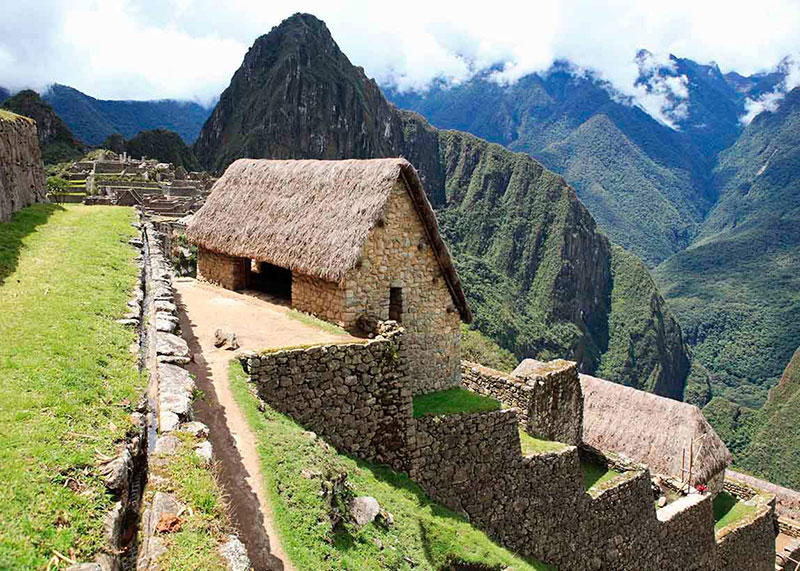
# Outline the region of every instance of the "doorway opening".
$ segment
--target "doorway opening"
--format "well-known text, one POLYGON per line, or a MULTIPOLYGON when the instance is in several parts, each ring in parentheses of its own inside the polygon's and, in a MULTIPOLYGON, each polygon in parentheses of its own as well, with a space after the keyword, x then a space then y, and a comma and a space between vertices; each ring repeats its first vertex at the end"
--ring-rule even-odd
POLYGON ((248 277, 248 288, 268 294, 282 301, 291 302, 292 282, 292 271, 269 263, 253 261, 249 268, 248 277))

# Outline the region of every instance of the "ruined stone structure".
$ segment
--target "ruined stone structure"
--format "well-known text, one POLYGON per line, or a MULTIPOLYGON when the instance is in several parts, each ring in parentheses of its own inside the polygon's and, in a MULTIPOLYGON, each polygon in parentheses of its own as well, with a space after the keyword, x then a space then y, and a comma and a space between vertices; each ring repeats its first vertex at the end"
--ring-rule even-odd
MULTIPOLYGON (((631 470, 598 488, 585 490, 578 447, 568 446, 558 452, 522 455, 519 433, 520 418, 516 409, 414 418, 411 391, 405 388, 410 372, 402 359, 404 335, 394 331, 365 343, 287 350, 242 356, 242 362, 261 398, 321 435, 340 450, 408 472, 432 499, 468 517, 471 523, 508 548, 563 569, 633 571, 771 571, 774 560, 774 498, 754 496, 755 514, 715 533, 711 493, 694 493, 656 510, 648 469, 631 470)), ((507 393, 519 403, 531 403, 520 396, 536 390, 507 393)), ((469 386, 472 370, 481 371, 475 366, 465 366, 464 381, 469 386)), ((533 409, 529 406, 518 413, 530 415, 533 409)))
POLYGON ((45 176, 38 142, 37 127, 33 120, 5 111, 0 111, 0 223, 10 220, 12 213, 37 202, 44 202, 46 193, 45 176))
POLYGON ((269 161, 244 159, 233 163, 215 186, 208 201, 187 226, 187 237, 198 246, 198 277, 230 289, 252 288, 287 295, 295 308, 352 330, 361 323, 392 319, 401 322, 406 330, 403 350, 417 394, 459 385, 460 375, 460 321, 472 320, 461 285, 439 231, 436 219, 414 168, 404 159, 329 161, 269 161))

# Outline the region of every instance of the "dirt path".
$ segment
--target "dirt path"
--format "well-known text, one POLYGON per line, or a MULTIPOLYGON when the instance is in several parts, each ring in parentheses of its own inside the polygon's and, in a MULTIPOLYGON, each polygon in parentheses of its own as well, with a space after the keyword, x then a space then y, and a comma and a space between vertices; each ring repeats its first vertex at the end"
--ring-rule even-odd
POLYGON ((263 483, 256 439, 234 399, 228 379, 228 364, 233 355, 231 351, 214 347, 214 334, 217 328, 235 332, 242 349, 259 350, 274 347, 345 340, 350 336, 327 332, 290 317, 286 307, 249 295, 232 292, 190 279, 174 279, 181 329, 195 358, 186 368, 194 374, 199 389, 205 393, 205 398, 195 403, 195 417, 209 426, 215 458, 220 463, 220 480, 229 497, 231 517, 242 537, 255 569, 278 570, 292 568, 281 548, 273 523, 271 507, 263 483))

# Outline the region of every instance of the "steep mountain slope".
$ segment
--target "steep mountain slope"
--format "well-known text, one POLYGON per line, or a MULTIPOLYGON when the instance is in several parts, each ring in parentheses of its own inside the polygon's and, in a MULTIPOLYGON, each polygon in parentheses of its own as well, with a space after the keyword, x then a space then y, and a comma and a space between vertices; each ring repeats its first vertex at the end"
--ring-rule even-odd
POLYGON ((38 94, 31 90, 24 90, 3 102, 2 107, 21 115, 34 119, 37 126, 42 159, 47 164, 77 159, 84 153, 83 143, 79 142, 67 126, 54 111, 52 107, 40 98, 38 94))
POLYGON ((2 87, 0 87, 0 103, 1 103, 10 97, 11 95, 10 91, 2 87))
POLYGON ((133 157, 144 157, 156 159, 162 162, 170 163, 184 167, 188 171, 197 171, 201 168, 191 149, 186 145, 178 134, 164 129, 155 129, 157 130, 141 131, 131 139, 123 142, 119 145, 104 146, 116 152, 123 150, 133 157))
POLYGON ((800 347, 795 352, 784 372, 778 385, 770 391, 769 399, 761 412, 760 426, 754 431, 752 439, 742 455, 739 465, 776 483, 796 489, 800 489, 800 427, 797 422, 797 412, 800 405, 800 347))
POLYGON ((203 123, 208 117, 210 110, 193 102, 166 100, 142 101, 120 101, 96 99, 70 87, 56 84, 48 89, 42 96, 81 139, 92 145, 99 145, 111 134, 120 132, 127 140, 143 130, 166 129, 177 132, 186 143, 191 144, 196 138, 203 123))
POLYGON ((658 267, 655 274, 673 309, 678 316, 697 359, 710 370, 713 393, 754 408, 760 406, 791 356, 800 337, 800 123, 800 89, 794 89, 775 113, 763 113, 755 118, 731 148, 721 153, 714 175, 715 186, 719 189, 719 201, 704 223, 695 244, 658 267))
POLYGON ((310 15, 297 14, 255 41, 202 131, 193 150, 204 165, 220 171, 237 157, 322 158, 406 156, 421 173, 475 313, 475 326, 520 357, 567 357, 579 361, 584 372, 601 370, 610 378, 680 399, 689 363, 678 326, 667 311, 645 267, 634 257, 613 248, 596 226, 595 221, 566 182, 527 155, 513 152, 463 132, 437 130, 415 113, 398 110, 387 101, 375 82, 348 61, 322 22, 310 15), (631 311, 635 317, 615 313, 616 307, 631 311), (642 289, 635 298, 626 294, 626 289, 642 289))
POLYGON ((617 243, 641 256, 650 265, 654 265, 688 245, 712 200, 706 174, 710 169, 708 158, 685 136, 659 123, 642 110, 621 102, 611 86, 588 74, 577 73, 567 62, 558 62, 544 74, 531 74, 506 87, 491 80, 491 72, 484 73, 459 86, 436 85, 424 94, 388 92, 398 106, 420 112, 437 127, 461 129, 531 155, 565 177, 576 189, 605 232, 617 243))

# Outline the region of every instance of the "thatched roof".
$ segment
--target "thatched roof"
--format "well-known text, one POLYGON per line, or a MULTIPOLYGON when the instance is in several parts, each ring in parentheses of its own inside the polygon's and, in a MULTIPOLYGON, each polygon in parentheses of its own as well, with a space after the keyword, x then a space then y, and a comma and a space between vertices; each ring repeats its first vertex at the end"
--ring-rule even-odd
POLYGON ((697 407, 587 375, 580 375, 584 398, 583 441, 592 447, 625 455, 634 460, 648 465, 652 473, 669 476, 681 480, 682 453, 685 447, 688 468, 689 442, 694 441, 694 454, 692 484, 707 482, 731 463, 731 454, 697 407))
POLYGON ((262 261, 328 280, 340 282, 359 260, 363 245, 370 231, 382 217, 394 184, 402 179, 426 230, 429 243, 439 263, 456 307, 465 323, 471 321, 471 313, 449 253, 439 234, 437 221, 415 168, 403 158, 327 161, 317 160, 270 160, 240 159, 231 164, 214 186, 205 204, 196 214, 187 228, 187 236, 190 241, 215 252, 262 261))

